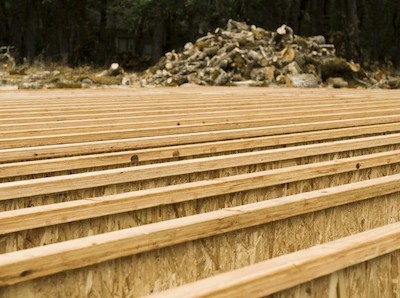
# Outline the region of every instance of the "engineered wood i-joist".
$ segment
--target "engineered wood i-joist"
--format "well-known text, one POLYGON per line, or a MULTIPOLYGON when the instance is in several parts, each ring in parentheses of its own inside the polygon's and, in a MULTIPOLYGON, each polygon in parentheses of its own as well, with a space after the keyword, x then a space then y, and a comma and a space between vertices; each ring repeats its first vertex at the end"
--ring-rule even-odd
MULTIPOLYGON (((100 155, 90 155, 66 158, 15 163, 0 164, 0 178, 58 171, 109 165, 126 164, 131 164, 135 165, 140 162, 168 158, 181 157, 199 154, 213 153, 246 149, 275 145, 279 144, 279 137, 267 137, 254 139, 231 141, 227 141, 223 143, 202 143, 196 146, 192 145, 167 147, 168 148, 153 149, 104 154, 100 155)), ((293 148, 288 148, 271 151, 259 151, 255 153, 240 154, 235 156, 235 160, 240 160, 240 163, 232 163, 228 156, 221 158, 216 158, 222 161, 225 160, 230 167, 244 165, 248 162, 246 156, 254 156, 252 163, 271 162, 271 161, 310 156, 314 154, 324 154, 367 148, 371 148, 371 143, 375 147, 400 143, 400 134, 389 135, 346 140, 346 141, 327 142, 317 145, 297 146, 293 148), (261 159, 255 158, 262 155, 261 159)), ((306 139, 309 141, 322 139, 320 137, 348 136, 349 130, 337 132, 318 134, 313 138, 306 139)), ((374 128, 369 127, 364 131, 369 133, 376 132, 374 128)), ((295 135, 292 140, 284 143, 289 144, 296 141, 295 135)), ((390 131, 388 127, 383 127, 385 133, 390 131)), ((304 135, 301 135, 301 141, 305 141, 304 135)), ((359 135, 363 130, 357 129, 359 135)), ((192 170, 193 171, 200 169, 200 167, 192 170)), ((197 159, 195 163, 201 160, 197 159)))
MULTIPOLYGON (((265 135, 266 131, 263 129, 242 129, 230 131, 202 133, 151 137, 119 140, 114 140, 90 142, 71 144, 51 145, 21 148, 7 149, 0 150, 0 162, 9 162, 23 160, 52 158, 61 156, 84 155, 102 152, 123 151, 131 149, 163 147, 161 149, 151 149, 140 151, 135 154, 141 159, 146 160, 146 155, 156 152, 156 156, 162 151, 161 156, 165 156, 165 152, 169 152, 167 158, 179 156, 181 151, 185 151, 186 146, 183 149, 163 146, 168 146, 180 144, 194 144, 192 145, 186 145, 190 148, 194 147, 199 148, 201 154, 219 152, 220 143, 211 144, 211 142, 221 142, 226 143, 222 140, 242 139, 244 143, 250 138, 265 135), (210 143, 203 145, 205 142, 210 143)), ((320 140, 328 138, 336 138, 353 136, 356 137, 357 133, 362 134, 371 134, 395 132, 399 131, 400 127, 398 123, 390 123, 388 124, 366 125, 367 126, 332 129, 317 131, 269 136, 264 138, 259 144, 263 146, 283 145, 311 141, 320 140)), ((241 150, 230 147, 230 143, 235 141, 226 141, 228 145, 225 151, 234 150, 241 150)))
MULTIPOLYGON (((274 112, 278 115, 287 113, 292 114, 296 112, 303 111, 306 113, 314 109, 322 110, 329 109, 333 110, 348 106, 346 103, 338 103, 334 104, 330 103, 323 103, 325 104, 311 105, 298 105, 294 112, 294 107, 288 108, 287 104, 280 107, 265 107, 258 105, 253 108, 241 108, 232 110, 225 107, 223 112, 219 111, 215 111, 215 108, 211 108, 206 111, 201 111, 197 110, 193 111, 186 108, 178 111, 160 111, 162 108, 139 111, 135 108, 132 112, 126 111, 112 112, 108 111, 103 113, 91 113, 86 109, 86 113, 65 115, 63 112, 53 115, 37 115, 5 114, 0 119, 0 124, 33 123, 61 121, 89 121, 94 119, 92 118, 101 119, 115 118, 136 117, 139 119, 149 119, 158 117, 162 119, 164 118, 191 117, 195 117, 201 115, 208 117, 225 115, 246 114, 253 113, 255 114, 263 112, 274 112)), ((382 109, 390 103, 386 101, 381 103, 377 102, 373 104, 383 104, 382 109)), ((349 104, 350 107, 360 106, 363 103, 357 102, 354 104, 349 104)), ((372 103, 366 102, 367 107, 372 103)), ((394 102, 393 109, 397 106, 394 102)))
MULTIPOLYGON (((19 106, 15 107, 9 107, 5 106, 2 111, 11 113, 16 112, 25 114, 46 113, 52 113, 50 112, 60 113, 64 110, 70 112, 77 112, 91 110, 88 112, 99 112, 111 110, 130 109, 136 108, 138 110, 147 110, 155 108, 162 108, 167 111, 185 108, 189 110, 194 109, 199 109, 203 108, 208 109, 212 107, 217 108, 225 107, 233 109, 254 108, 255 105, 259 105, 266 108, 270 107, 283 108, 289 104, 300 107, 308 105, 315 107, 333 106, 335 104, 340 104, 369 103, 365 100, 350 99, 344 100, 332 100, 331 102, 327 102, 322 99, 313 100, 307 99, 300 100, 287 99, 284 104, 281 99, 275 100, 270 99, 266 101, 261 98, 254 97, 250 98, 239 98, 241 99, 230 98, 229 103, 224 99, 216 101, 211 98, 207 98, 207 101, 197 101, 192 103, 183 100, 171 101, 165 100, 158 102, 151 101, 135 103, 131 101, 124 102, 120 102, 118 106, 115 105, 118 101, 111 102, 107 104, 103 103, 82 104, 73 106, 66 104, 52 107, 48 105, 24 107, 19 106)), ((386 103, 396 104, 398 104, 398 100, 386 100, 386 103)), ((382 103, 382 99, 374 101, 382 103)))
POLYGON ((15 92, 2 91, 0 97, 3 103, 10 103, 16 105, 22 103, 34 103, 43 102, 47 104, 51 104, 63 102, 97 102, 127 100, 131 102, 149 100, 153 101, 160 100, 164 101, 172 98, 187 101, 197 101, 206 98, 214 97, 220 99, 226 98, 261 97, 269 99, 298 99, 302 100, 306 99, 315 98, 330 100, 337 99, 374 99, 379 98, 392 99, 390 98, 399 99, 397 90, 351 90, 351 93, 347 90, 292 90, 254 88, 236 88, 234 89, 213 87, 209 88, 201 87, 203 88, 192 88, 184 90, 175 88, 170 90, 164 89, 142 90, 138 89, 118 90, 114 89, 108 90, 65 90, 55 91, 57 90, 35 92, 30 91, 26 92, 21 91, 15 92))
MULTIPOLYGON (((0 213, 0 234, 23 229, 41 227, 45 225, 57 224, 142 209, 181 202, 187 202, 209 197, 292 182, 331 175, 380 165, 400 162, 400 153, 389 152, 384 153, 315 164, 299 166, 215 179, 210 181, 201 181, 127 193, 92 198, 11 211, 0 213)), ((17 190, 22 189, 32 195, 39 193, 54 193, 54 185, 47 187, 38 183, 33 191, 27 182, 14 184, 15 188, 11 187, 5 184, 2 190, 3 197, 0 199, 7 199, 18 198, 17 190)), ((69 189, 78 188, 70 182, 69 189)), ((82 186, 89 183, 84 181, 82 186)), ((63 185, 68 184, 64 181, 63 185)), ((162 174, 153 174, 153 176, 162 174)), ((385 188, 382 185, 381 190, 385 188)), ((63 188, 59 187, 57 191, 63 188)), ((90 185, 95 186, 92 182, 90 185)), ((24 196, 23 192, 20 196, 24 196)))
POLYGON ((135 138, 156 136, 159 137, 175 134, 177 136, 182 135, 187 136, 192 140, 192 134, 215 134, 216 140, 221 139, 221 135, 225 136, 236 131, 234 128, 241 128, 245 131, 247 136, 274 135, 285 133, 292 133, 306 131, 311 131, 335 128, 342 128, 347 127, 400 122, 400 115, 390 115, 388 116, 349 119, 341 120, 330 120, 326 121, 295 124, 290 124, 267 126, 262 125, 268 125, 268 120, 252 121, 243 121, 230 124, 214 124, 197 126, 195 125, 189 125, 184 127, 176 126, 152 128, 131 129, 102 132, 67 134, 44 136, 37 136, 14 138, 0 139, 0 149, 7 149, 21 147, 30 147, 44 145, 53 145, 97 141, 135 138))
POLYGON ((148 296, 148 298, 168 298, 185 297, 190 298, 211 297, 215 298, 230 297, 264 297, 334 272, 378 257, 400 249, 400 222, 389 225, 316 246, 240 269, 219 275, 193 283, 188 284, 178 288, 148 296))
MULTIPOLYGON (((230 111, 199 113, 195 115, 184 113, 169 114, 153 116, 151 115, 138 115, 126 113, 120 113, 104 117, 97 114, 95 119, 67 120, 62 121, 50 120, 42 120, 38 122, 32 122, 32 118, 12 118, 5 121, 0 119, 0 129, 5 132, 14 130, 17 131, 31 129, 45 129, 51 126, 52 128, 73 127, 110 124, 117 124, 143 122, 168 121, 174 120, 175 123, 188 124, 192 122, 199 121, 202 123, 208 123, 214 121, 227 121, 240 116, 242 120, 249 120, 255 117, 260 117, 271 118, 295 116, 304 115, 302 116, 321 114, 345 113, 360 112, 359 105, 361 104, 357 103, 352 105, 333 105, 330 107, 315 108, 311 107, 286 110, 279 108, 269 108, 247 109, 236 111, 230 111)), ((381 110, 379 111, 395 109, 400 105, 389 103, 376 103, 372 105, 368 104, 363 105, 363 112, 381 110)))
POLYGON ((348 185, 293 196, 216 211, 138 227, 59 243, 51 245, 0 255, 0 286, 23 281, 42 276, 93 264, 162 247, 211 236, 262 224, 284 218, 361 200, 398 191, 399 187, 399 175, 348 185))
MULTIPOLYGON (((207 171, 217 169, 265 162, 277 160, 277 155, 272 151, 269 155, 264 152, 245 153, 238 156, 226 156, 205 158, 205 160, 173 162, 160 165, 148 165, 137 167, 132 167, 79 174, 38 179, 12 182, 0 184, 0 201, 14 199, 27 196, 33 196, 86 188, 149 179, 195 172, 207 171)), ((315 173, 336 172, 356 170, 362 168, 382 165, 396 163, 400 161, 400 151, 391 151, 387 152, 346 159, 336 160, 329 162, 299 166, 300 171, 288 177, 304 174, 312 174, 315 168, 315 173)), ((318 145, 309 145, 311 155, 318 154, 319 150, 318 145)), ((302 152, 294 150, 286 150, 289 154, 293 151, 293 158, 302 156, 302 152)), ((279 171, 290 173, 290 169, 280 169, 279 171)), ((247 174, 253 176, 263 176, 259 173, 247 174)), ((326 153, 332 152, 332 148, 327 148, 326 153)), ((278 156, 283 153, 278 151, 278 156)), ((282 159, 290 158, 290 154, 288 157, 282 159)), ((274 171, 268 171, 269 174, 274 171)), ((257 183, 252 181, 254 185, 257 183)), ((225 180, 229 178, 222 178, 225 180)))
MULTIPOLYGON (((84 109, 75 108, 62 110, 53 110, 44 108, 36 110, 5 109, 4 112, 0 111, 0 117, 12 118, 16 115, 28 117, 51 116, 56 116, 60 114, 67 115, 92 114, 93 116, 97 114, 110 113, 131 112, 140 111, 144 114, 153 115, 175 112, 202 112, 212 111, 218 108, 222 108, 233 111, 248 108, 264 107, 265 108, 280 108, 287 109, 287 105, 290 104, 294 107, 304 107, 308 106, 315 107, 333 106, 334 104, 359 103, 357 104, 370 103, 366 100, 341 100, 338 102, 325 102, 322 98, 317 101, 310 101, 304 100, 303 102, 288 100, 284 103, 280 102, 270 102, 263 100, 256 102, 245 100, 238 102, 225 102, 210 104, 200 104, 188 105, 183 101, 179 104, 175 106, 164 103, 153 107, 149 104, 144 104, 136 106, 125 106, 120 107, 113 105, 107 108, 102 107, 98 108, 84 109)), ((394 100, 392 104, 398 103, 398 100, 394 100)), ((382 101, 382 99, 375 101, 378 102, 382 101)))
MULTIPOLYGON (((290 228, 290 222, 296 218, 310 218, 317 212, 346 210, 353 213, 364 205, 377 211, 366 213, 365 224, 360 220, 353 223, 357 231, 398 219, 397 204, 400 186, 400 123, 400 94, 396 91, 366 90, 306 90, 247 88, 176 88, 170 89, 156 89, 14 92, 0 92, 0 178, 17 181, 0 183, 0 204, 17 203, 10 211, 0 212, 0 233, 9 241, 15 241, 15 247, 0 256, 0 293, 14 293, 7 286, 26 281, 24 294, 34 289, 36 278, 71 270, 77 273, 89 266, 102 263, 101 275, 111 268, 116 277, 123 273, 116 267, 107 267, 111 261, 186 243, 201 246, 201 241, 230 234, 241 233, 277 222, 282 222, 281 227, 290 228), (48 242, 34 240, 36 247, 25 249, 23 242, 29 242, 29 234, 47 236, 47 232, 64 233, 75 223, 89 228, 91 220, 98 219, 97 224, 107 224, 106 216, 136 216, 139 211, 158 207, 158 213, 180 204, 200 204, 226 198, 231 194, 244 195, 251 192, 262 197, 247 202, 239 198, 233 205, 216 205, 204 212, 193 207, 194 213, 176 215, 152 224, 152 218, 136 226, 121 230, 117 223, 109 230, 98 229, 92 237, 89 230, 76 239, 71 235, 48 242), (33 200, 56 194, 70 195, 81 190, 148 181, 198 174, 200 179, 178 180, 170 185, 149 184, 145 189, 117 191, 110 195, 82 195, 57 203, 40 201, 37 206, 29 208, 23 204, 24 199, 33 200), (301 189, 264 198, 262 190, 304 181, 309 193, 301 189), (378 207, 381 202, 389 202, 391 218, 385 219, 385 210, 378 207), (227 171, 218 178, 211 176, 212 171, 227 171), (266 170, 261 167, 273 163, 280 168, 266 170), (248 170, 252 172, 232 174, 229 169, 248 170), (322 183, 313 186, 313 179, 321 179, 322 183), (28 175, 48 175, 53 177, 33 176, 28 175), (380 220, 374 220, 374 213, 380 220)), ((232 282, 226 284, 225 293, 253 289, 248 295, 269 294, 260 290, 264 281, 276 282, 275 292, 399 249, 398 223, 323 246, 311 248, 308 255, 304 251, 259 264, 260 275, 251 275, 255 269, 242 269, 250 274, 248 278, 238 271, 228 272, 232 282), (293 273, 293 267, 282 263, 294 263, 309 269, 313 274, 293 273), (324 258, 337 267, 328 272, 324 266, 324 258), (287 274, 293 275, 291 282, 279 278, 287 274), (335 263, 334 256, 343 258, 343 262, 335 263)), ((197 283, 198 293, 219 293, 225 277, 212 279, 197 283), (206 292, 201 285, 209 285, 206 292)), ((318 229, 306 228, 300 236, 313 245, 318 244, 318 229)), ((133 293, 150 293, 156 289, 146 284, 146 290, 128 288, 138 281, 127 280, 126 288, 133 293)), ((254 248, 241 263, 250 266, 258 253, 254 248)), ((335 227, 345 230, 351 228, 336 215, 335 227)), ((321 223, 317 228, 322 228, 335 239, 331 224, 325 227, 321 223)), ((271 233, 279 237, 279 229, 262 232, 272 237, 271 233)), ((38 279, 38 288, 42 287, 44 280, 38 279)), ((186 293, 184 287, 174 293, 186 293)))
POLYGON ((0 131, 0 140, 4 138, 15 138, 36 136, 48 136, 60 134, 86 133, 112 131, 155 127, 161 130, 167 126, 177 126, 181 127, 192 126, 203 126, 211 130, 216 126, 220 129, 228 129, 240 127, 247 122, 247 127, 271 125, 294 124, 306 123, 316 121, 326 121, 338 119, 356 119, 364 117, 372 117, 397 115, 400 113, 400 109, 393 108, 386 110, 377 110, 365 112, 337 113, 327 114, 329 115, 315 113, 312 115, 305 115, 293 117, 273 118, 265 117, 265 115, 255 115, 251 117, 247 116, 236 116, 233 118, 221 118, 186 120, 162 121, 136 122, 120 124, 102 124, 87 126, 57 128, 35 129, 32 128, 21 131, 16 130, 12 131, 0 131), (223 125, 217 126, 219 124, 223 125))

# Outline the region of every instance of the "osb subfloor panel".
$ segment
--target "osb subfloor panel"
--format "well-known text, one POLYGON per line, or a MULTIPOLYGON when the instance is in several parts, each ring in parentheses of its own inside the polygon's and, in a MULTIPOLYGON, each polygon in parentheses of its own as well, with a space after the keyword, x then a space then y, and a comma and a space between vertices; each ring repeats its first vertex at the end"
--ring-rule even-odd
MULTIPOLYGON (((249 218, 227 226, 221 221, 221 227, 210 225, 210 231, 199 237, 163 232, 163 222, 167 228, 181 218, 187 227, 213 213, 251 204, 283 199, 308 192, 342 186, 373 182, 400 174, 400 91, 364 90, 237 88, 192 88, 183 88, 11 91, 0 92, 0 297, 135 297, 154 293, 357 233, 400 221, 399 185, 388 190, 378 183, 376 194, 361 193, 364 199, 344 200, 349 192, 343 192, 343 201, 330 205, 323 201, 319 209, 290 214, 290 207, 285 216, 265 221, 249 218), (100 236, 82 251, 90 254, 103 249, 99 242, 111 243, 115 232, 146 234, 149 224, 159 224, 160 242, 154 245, 146 242, 134 249, 129 247, 129 237, 113 246, 100 257, 87 258, 73 245, 100 236), (60 243, 65 251, 65 260, 50 263, 50 255, 59 251, 60 243), (35 255, 41 255, 40 260, 31 261, 35 255), (191 216, 203 215, 194 221, 191 216)), ((273 297, 336 297, 383 293, 389 297, 400 285, 393 270, 398 261, 390 263, 387 255, 378 260, 362 264, 278 294, 273 297), (385 282, 369 283, 375 273, 381 275, 386 270, 392 274, 382 278, 385 282)))

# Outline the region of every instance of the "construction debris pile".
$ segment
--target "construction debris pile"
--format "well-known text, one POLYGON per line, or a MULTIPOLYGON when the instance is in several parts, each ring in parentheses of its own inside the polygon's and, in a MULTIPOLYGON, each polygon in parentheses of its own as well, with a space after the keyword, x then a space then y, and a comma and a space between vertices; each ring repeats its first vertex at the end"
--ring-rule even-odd
POLYGON ((294 34, 293 30, 287 25, 283 25, 274 32, 229 19, 226 30, 219 28, 193 43, 187 43, 181 53, 169 52, 154 66, 148 69, 142 77, 141 82, 142 86, 179 86, 185 84, 208 85, 220 86, 227 85, 245 85, 256 86, 285 85, 291 87, 317 87, 323 85, 331 85, 335 87, 360 86, 369 87, 373 84, 359 65, 336 56, 334 44, 327 44, 325 36, 302 37, 294 34))

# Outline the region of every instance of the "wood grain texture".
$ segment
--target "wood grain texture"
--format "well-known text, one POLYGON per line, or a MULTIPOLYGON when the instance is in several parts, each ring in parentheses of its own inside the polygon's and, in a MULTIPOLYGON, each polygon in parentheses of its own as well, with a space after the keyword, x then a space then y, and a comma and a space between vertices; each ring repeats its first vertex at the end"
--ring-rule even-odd
MULTIPOLYGON (((304 165, 235 176, 156 188, 152 189, 86 199, 11 211, 0 213, 0 234, 7 233, 24 229, 41 227, 45 225, 56 224, 97 217, 112 214, 142 209, 181 202, 198 200, 198 199, 270 186, 337 174, 381 165, 400 162, 400 152, 385 152, 360 157, 337 160, 309 165, 304 165)), ((40 184, 34 187, 39 191, 49 193, 53 191, 40 184)), ((26 191, 30 185, 22 181, 16 189, 26 191)), ((3 191, 11 198, 10 189, 3 191)), ((84 180, 80 175, 78 180, 86 185, 84 180)), ((71 187, 72 181, 62 184, 71 187)), ((155 175, 161 175, 157 171, 155 175)), ((394 175, 389 177, 398 178, 394 175)), ((108 181, 107 177, 103 179, 108 181)))
MULTIPOLYGON (((6 285, 46 275, 90 265, 109 260, 181 243, 263 224, 285 218, 349 203, 398 191, 400 184, 400 176, 391 176, 374 180, 301 194, 293 196, 216 211, 143 226, 59 243, 6 254, 0 256, 0 285, 6 285)), ((400 232, 398 223, 396 229, 399 234, 400 232)), ((395 242, 398 250, 399 242, 395 242)))
POLYGON ((273 294, 280 291, 360 263, 373 259, 400 249, 400 223, 395 223, 334 241, 279 257, 250 266, 193 283, 168 291, 149 296, 154 298, 191 297, 261 297, 273 294))
POLYGON ((399 225, 400 153, 400 93, 395 90, 308 90, 249 88, 207 88, 200 88, 25 91, 0 93, 0 211, 0 260, 0 297, 40 297, 65 295, 98 297, 107 296, 133 297, 168 290, 159 294, 163 297, 246 297, 272 295, 276 297, 301 296, 322 293, 328 296, 357 296, 361 293, 386 294, 398 292, 400 229, 399 225), (367 282, 374 276, 382 276, 372 283, 367 282), (359 290, 361 284, 368 284, 363 291, 359 290))

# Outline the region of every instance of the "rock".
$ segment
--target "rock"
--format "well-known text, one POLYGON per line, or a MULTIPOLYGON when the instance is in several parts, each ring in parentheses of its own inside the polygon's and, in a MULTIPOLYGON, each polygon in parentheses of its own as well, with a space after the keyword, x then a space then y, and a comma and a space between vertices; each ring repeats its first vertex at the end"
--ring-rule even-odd
POLYGON ((400 88, 400 78, 393 77, 389 77, 387 80, 387 84, 389 89, 396 89, 400 88))
POLYGON ((123 77, 121 83, 121 85, 125 86, 129 86, 131 85, 131 81, 130 78, 127 77, 123 77))
POLYGON ((44 84, 41 82, 22 82, 18 84, 18 89, 42 89, 44 88, 44 84))
POLYGON ((285 76, 286 84, 288 87, 292 87, 299 88, 297 87, 304 88, 315 88, 319 87, 318 81, 316 77, 314 75, 310 74, 298 74, 296 75, 287 75, 285 76))
POLYGON ((93 86, 93 81, 88 78, 86 78, 82 80, 81 83, 81 88, 89 88, 93 86))
POLYGON ((328 79, 327 82, 329 85, 335 88, 344 88, 348 87, 348 82, 343 79, 344 78, 338 77, 332 77, 328 79))

